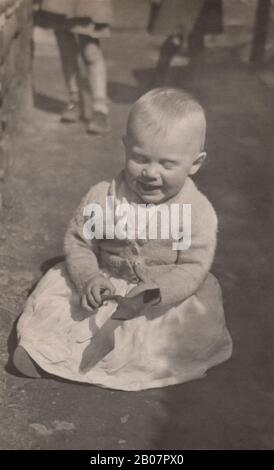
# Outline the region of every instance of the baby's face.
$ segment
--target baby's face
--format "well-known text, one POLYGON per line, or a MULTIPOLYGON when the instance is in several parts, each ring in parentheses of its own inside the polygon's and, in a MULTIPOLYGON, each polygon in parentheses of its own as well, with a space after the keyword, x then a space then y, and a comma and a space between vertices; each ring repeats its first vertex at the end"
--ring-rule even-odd
POLYGON ((185 120, 172 128, 166 132, 153 133, 142 123, 133 120, 130 125, 124 140, 126 148, 126 164, 125 173, 128 184, 131 188, 141 199, 145 203, 160 204, 175 196, 182 188, 190 171, 193 162, 200 152, 202 139, 201 132, 201 127, 191 120, 185 120))

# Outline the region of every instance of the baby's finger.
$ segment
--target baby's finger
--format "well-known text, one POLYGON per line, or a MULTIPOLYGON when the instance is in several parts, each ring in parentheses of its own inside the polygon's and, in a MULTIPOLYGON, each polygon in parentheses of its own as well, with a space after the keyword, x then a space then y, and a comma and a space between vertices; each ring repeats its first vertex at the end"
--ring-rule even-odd
POLYGON ((97 309, 101 304, 101 302, 98 302, 94 294, 94 292, 96 289, 97 288, 93 288, 92 291, 89 290, 86 295, 88 304, 94 309, 97 309))
POLYGON ((101 288, 100 287, 100 292, 102 300, 104 300, 104 299, 109 297, 111 294, 109 289, 107 288, 103 288, 105 287, 101 288))
POLYGON ((88 304, 86 296, 82 296, 81 301, 81 305, 82 309, 86 310, 90 312, 93 312, 94 308, 90 305, 88 304))
POLYGON ((106 278, 104 281, 103 285, 102 287, 106 290, 108 290, 110 295, 114 294, 116 289, 115 288, 115 287, 112 282, 108 279, 106 278))
POLYGON ((94 301, 96 304, 98 308, 102 303, 102 299, 101 295, 102 291, 102 285, 100 286, 95 286, 90 294, 90 295, 94 295, 93 296, 94 301))

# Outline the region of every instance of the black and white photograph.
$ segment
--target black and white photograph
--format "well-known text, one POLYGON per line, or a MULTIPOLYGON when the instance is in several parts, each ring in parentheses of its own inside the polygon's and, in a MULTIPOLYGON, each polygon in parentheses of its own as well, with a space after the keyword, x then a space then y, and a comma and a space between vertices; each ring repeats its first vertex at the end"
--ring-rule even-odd
POLYGON ((187 465, 187 456, 200 451, 225 451, 219 462, 226 462, 227 451, 274 451, 274 249, 274 0, 0 0, 0 462, 14 454, 10 451, 86 451, 86 463, 124 468, 130 464, 187 465))

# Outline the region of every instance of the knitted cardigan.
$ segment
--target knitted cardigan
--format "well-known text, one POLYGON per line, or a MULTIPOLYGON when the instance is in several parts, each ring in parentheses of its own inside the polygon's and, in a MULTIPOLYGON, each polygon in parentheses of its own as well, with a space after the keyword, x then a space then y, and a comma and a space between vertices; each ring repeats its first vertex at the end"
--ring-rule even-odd
POLYGON ((99 183, 92 187, 82 201, 70 223, 65 236, 65 249, 67 269, 80 295, 87 282, 103 270, 108 272, 113 276, 125 278, 131 282, 142 283, 149 288, 156 287, 160 290, 161 304, 166 305, 181 302, 196 292, 206 278, 213 261, 216 245, 217 221, 215 212, 209 201, 197 188, 191 179, 187 179, 182 189, 177 195, 167 202, 167 204, 179 204, 182 209, 182 204, 191 204, 191 246, 186 250, 174 251, 171 238, 166 240, 148 240, 139 239, 122 241, 117 239, 111 240, 104 239, 98 240, 94 239, 88 240, 84 237, 83 229, 86 219, 83 214, 84 207, 92 203, 100 204, 105 218, 106 211, 106 196, 112 196, 118 201, 124 198, 128 203, 137 204, 141 202, 127 185, 122 173, 110 183, 105 181, 99 183))

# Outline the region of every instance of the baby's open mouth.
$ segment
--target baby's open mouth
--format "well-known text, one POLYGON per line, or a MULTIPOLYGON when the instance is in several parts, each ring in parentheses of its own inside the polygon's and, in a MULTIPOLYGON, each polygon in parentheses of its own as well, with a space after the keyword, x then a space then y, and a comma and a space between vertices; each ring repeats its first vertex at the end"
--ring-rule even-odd
POLYGON ((162 186, 151 183, 140 181, 136 182, 141 189, 141 190, 150 192, 152 191, 156 191, 160 189, 161 189, 162 186))

